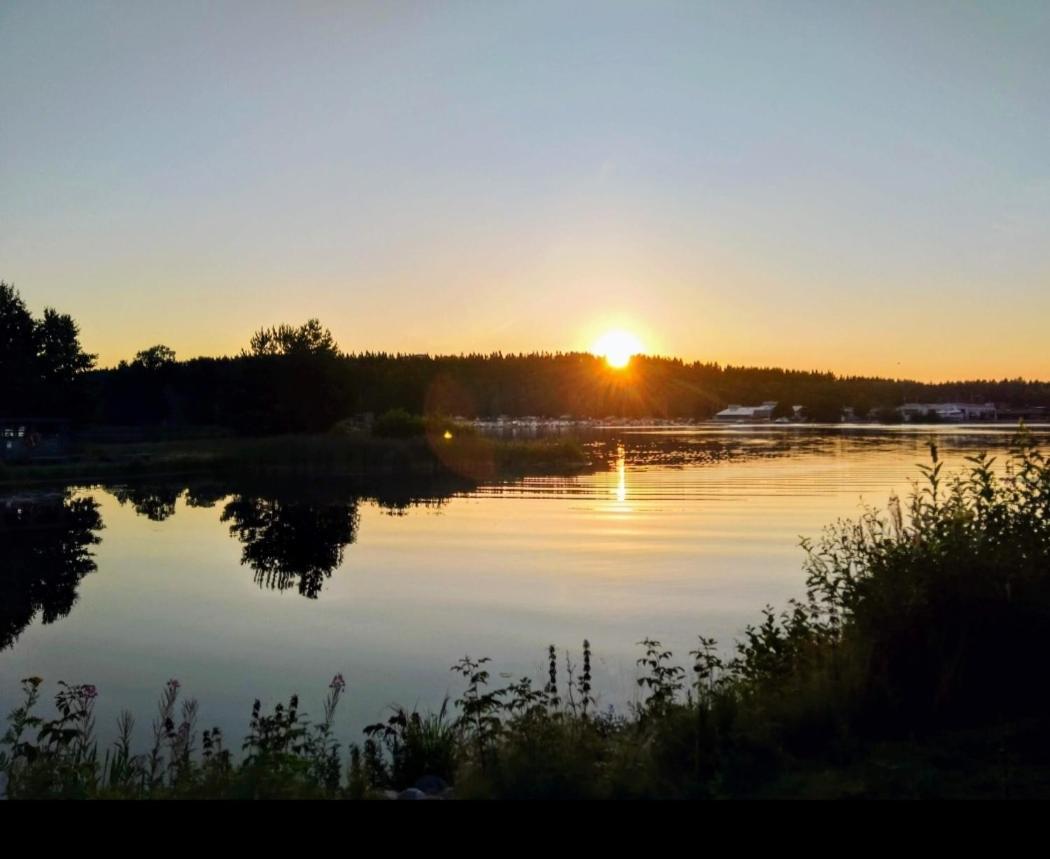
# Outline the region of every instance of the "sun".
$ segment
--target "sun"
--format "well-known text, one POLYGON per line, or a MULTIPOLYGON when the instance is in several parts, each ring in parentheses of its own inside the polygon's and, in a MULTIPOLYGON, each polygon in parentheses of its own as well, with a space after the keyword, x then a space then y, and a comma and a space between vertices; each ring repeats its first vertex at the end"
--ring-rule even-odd
POLYGON ((611 330, 602 335, 592 346, 593 354, 604 357, 609 366, 620 369, 625 368, 630 362, 631 356, 642 353, 643 347, 641 342, 635 335, 623 330, 611 330))

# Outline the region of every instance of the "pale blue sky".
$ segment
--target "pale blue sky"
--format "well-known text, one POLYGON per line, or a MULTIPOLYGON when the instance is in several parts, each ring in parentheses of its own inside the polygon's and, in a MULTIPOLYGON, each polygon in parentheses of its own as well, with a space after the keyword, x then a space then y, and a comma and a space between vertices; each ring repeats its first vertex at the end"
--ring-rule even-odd
POLYGON ((345 348, 416 352, 587 348, 605 326, 632 328, 652 351, 702 359, 920 377, 1050 375, 1050 3, 888 2, 561 3, 53 2, 5 0, 0 6, 0 275, 16 284, 34 309, 53 303, 81 320, 85 342, 109 364, 157 341, 184 355, 236 352, 258 326, 320 316, 345 348))

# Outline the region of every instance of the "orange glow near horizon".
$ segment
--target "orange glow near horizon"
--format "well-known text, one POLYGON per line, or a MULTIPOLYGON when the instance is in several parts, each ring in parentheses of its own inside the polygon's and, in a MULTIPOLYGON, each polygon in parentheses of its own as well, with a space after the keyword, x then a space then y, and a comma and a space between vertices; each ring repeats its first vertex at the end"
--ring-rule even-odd
POLYGON ((592 346, 592 353, 605 359, 612 368, 621 369, 627 367, 633 355, 639 354, 644 350, 641 341, 634 335, 629 332, 617 329, 606 332, 592 346))

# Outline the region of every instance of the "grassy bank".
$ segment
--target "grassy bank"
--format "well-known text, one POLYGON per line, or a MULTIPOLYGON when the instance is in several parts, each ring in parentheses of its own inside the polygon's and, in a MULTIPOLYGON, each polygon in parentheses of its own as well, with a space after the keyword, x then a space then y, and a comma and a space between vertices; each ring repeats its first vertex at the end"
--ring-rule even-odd
POLYGON ((0 484, 13 486, 66 481, 96 481, 126 478, 178 476, 209 473, 256 474, 308 474, 312 472, 333 476, 361 477, 448 474, 477 479, 491 479, 533 473, 570 473, 587 468, 590 462, 583 448, 575 441, 559 439, 512 441, 490 438, 457 429, 409 437, 383 437, 361 432, 340 432, 260 438, 220 438, 138 443, 79 445, 67 461, 48 463, 0 464, 0 484))
POLYGON ((35 717, 41 680, 24 680, 26 706, 12 713, 0 763, 12 796, 155 797, 375 797, 414 786, 439 791, 452 784, 455 797, 517 798, 924 797, 1044 797, 1050 795, 1050 696, 1045 680, 1050 624, 1050 463, 1021 436, 1002 474, 986 456, 973 457, 963 474, 944 476, 935 450, 911 498, 831 527, 820 540, 805 544, 806 596, 746 629, 731 655, 702 637, 683 666, 656 641, 641 641, 638 702, 622 714, 598 708, 588 644, 572 658, 550 649, 549 675, 536 681, 527 677, 496 689, 488 660, 465 658, 455 666, 463 689, 450 708, 424 715, 397 710, 344 754, 332 737, 333 720, 345 683, 334 677, 317 721, 306 720, 296 698, 266 714, 256 704, 240 756, 229 752, 217 731, 197 732, 195 703, 180 703, 177 683, 166 686, 149 749, 133 754, 130 716, 122 720, 121 738, 111 750, 99 750, 93 738, 94 686, 59 687, 56 720, 35 717))

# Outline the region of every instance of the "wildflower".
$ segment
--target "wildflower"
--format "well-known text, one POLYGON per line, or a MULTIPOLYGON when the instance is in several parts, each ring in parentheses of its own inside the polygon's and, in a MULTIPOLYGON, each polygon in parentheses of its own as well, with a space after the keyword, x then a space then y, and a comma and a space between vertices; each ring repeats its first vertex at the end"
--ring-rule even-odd
POLYGON ((170 689, 175 690, 179 689, 181 687, 181 683, 177 679, 173 678, 168 681, 167 685, 170 689))
POLYGON ((95 685, 91 684, 85 684, 80 687, 81 696, 86 700, 92 700, 97 697, 97 689, 95 685))
POLYGON ((337 673, 333 678, 328 688, 341 692, 346 688, 346 683, 341 673, 337 673))
POLYGON ((37 676, 31 676, 23 679, 22 683, 28 683, 34 688, 38 687, 44 682, 42 677, 37 676))

